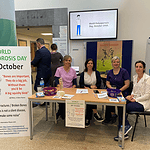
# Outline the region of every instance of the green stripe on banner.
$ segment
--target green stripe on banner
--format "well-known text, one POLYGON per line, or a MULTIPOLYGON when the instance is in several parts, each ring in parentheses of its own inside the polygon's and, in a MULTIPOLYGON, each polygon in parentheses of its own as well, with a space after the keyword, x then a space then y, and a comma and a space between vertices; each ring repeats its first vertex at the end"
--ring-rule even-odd
POLYGON ((5 19, 0 19, 0 46, 17 46, 16 33, 16 26, 14 21, 5 19))

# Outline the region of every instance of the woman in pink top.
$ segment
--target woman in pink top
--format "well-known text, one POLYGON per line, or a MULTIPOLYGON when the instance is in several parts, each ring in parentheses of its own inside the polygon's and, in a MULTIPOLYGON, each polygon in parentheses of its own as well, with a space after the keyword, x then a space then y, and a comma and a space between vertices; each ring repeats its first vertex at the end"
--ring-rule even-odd
MULTIPOLYGON (((63 61, 63 63, 64 65, 58 68, 57 69, 55 75, 55 83, 58 88, 60 86, 59 82, 59 78, 62 78, 63 86, 63 88, 75 88, 77 85, 77 80, 76 82, 77 77, 76 72, 72 67, 71 69, 71 64, 72 60, 71 56, 67 55, 65 55, 63 61)), ((59 103, 59 109, 56 115, 56 116, 58 120, 59 115, 60 117, 61 115, 62 119, 65 119, 65 104, 63 103, 59 103)))

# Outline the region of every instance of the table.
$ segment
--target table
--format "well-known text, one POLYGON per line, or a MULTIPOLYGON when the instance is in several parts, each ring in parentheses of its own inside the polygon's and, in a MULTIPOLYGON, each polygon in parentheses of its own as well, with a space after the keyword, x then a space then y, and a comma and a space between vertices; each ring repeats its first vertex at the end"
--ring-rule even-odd
MULTIPOLYGON (((105 98, 99 99, 98 98, 98 97, 93 94, 93 90, 95 89, 88 89, 88 94, 76 94, 76 92, 77 88, 64 88, 61 90, 65 91, 66 94, 74 95, 74 97, 72 97, 72 100, 84 100, 86 104, 103 105, 115 106, 119 106, 123 107, 123 124, 122 122, 123 128, 123 132, 124 134, 125 120, 126 104, 126 102, 110 102, 109 99, 103 99, 105 98)), ((29 116, 30 132, 30 138, 32 141, 33 137, 33 121, 32 106, 32 102, 36 101, 37 102, 54 102, 65 103, 65 99, 57 99, 52 97, 54 96, 48 96, 37 98, 36 97, 35 93, 34 95, 33 95, 29 97, 28 96, 29 102, 29 116)), ((124 148, 124 135, 122 138, 122 148, 124 148)), ((101 94, 101 91, 106 91, 106 89, 98 89, 101 94)), ((47 113, 47 109, 46 107, 46 111, 47 113)), ((56 116, 55 117, 56 119, 56 116)))

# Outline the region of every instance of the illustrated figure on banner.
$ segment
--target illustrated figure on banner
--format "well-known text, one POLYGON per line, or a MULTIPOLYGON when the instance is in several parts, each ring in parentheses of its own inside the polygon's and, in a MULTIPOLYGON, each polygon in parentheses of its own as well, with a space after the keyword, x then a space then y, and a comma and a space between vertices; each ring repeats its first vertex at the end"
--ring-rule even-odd
POLYGON ((110 51, 110 57, 111 55, 110 59, 111 59, 115 56, 112 55, 114 55, 114 51, 111 47, 109 51, 110 51))
POLYGON ((81 35, 81 22, 80 15, 77 15, 77 20, 76 18, 77 26, 77 36, 80 35, 81 35))

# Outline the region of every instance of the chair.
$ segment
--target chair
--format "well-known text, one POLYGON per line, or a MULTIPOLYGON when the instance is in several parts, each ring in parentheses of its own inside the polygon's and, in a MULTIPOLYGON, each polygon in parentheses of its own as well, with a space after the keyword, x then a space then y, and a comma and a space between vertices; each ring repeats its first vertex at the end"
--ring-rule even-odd
POLYGON ((128 88, 129 95, 131 95, 133 87, 133 81, 130 81, 130 84, 128 88))
POLYGON ((133 141, 134 133, 135 133, 136 125, 138 122, 138 118, 140 115, 144 115, 145 127, 147 127, 146 119, 146 115, 150 115, 150 111, 138 112, 132 111, 134 112, 130 112, 127 114, 132 114, 130 115, 135 114, 136 115, 136 119, 133 131, 131 141, 133 141))

